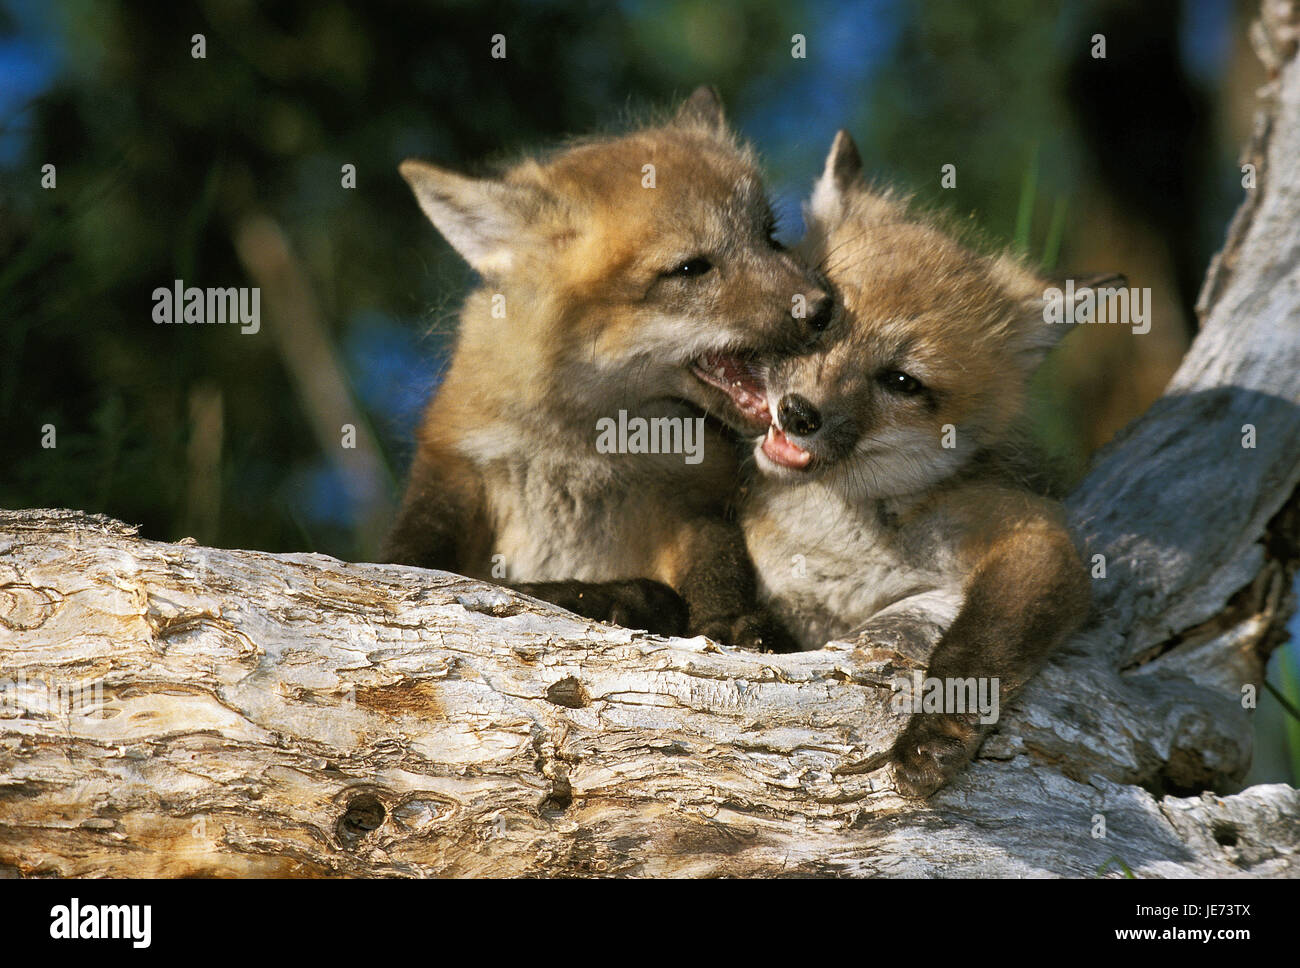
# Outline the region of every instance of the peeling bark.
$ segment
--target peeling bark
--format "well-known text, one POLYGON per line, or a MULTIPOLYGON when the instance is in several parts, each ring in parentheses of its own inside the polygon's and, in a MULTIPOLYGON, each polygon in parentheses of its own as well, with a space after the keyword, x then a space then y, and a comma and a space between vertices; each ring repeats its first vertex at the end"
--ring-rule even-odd
MULTIPOLYGON (((1135 686, 1083 654, 1065 657, 1055 675, 1088 664, 1062 701, 1071 718, 1056 720, 1057 708, 1029 701, 999 732, 996 745, 954 787, 923 805, 896 796, 883 757, 905 719, 889 709, 890 681, 920 665, 892 651, 839 648, 782 657, 737 652, 700 640, 668 640, 589 622, 512 592, 444 573, 341 562, 319 555, 274 555, 144 541, 118 522, 67 511, 0 514, 0 653, 8 684, 0 735, 0 863, 25 875, 452 875, 1093 874, 1114 855, 1140 874, 1295 873, 1300 794, 1284 786, 1255 788, 1237 796, 1158 800, 1140 787, 1106 778, 1150 769, 1196 752, 1220 725, 1202 704, 1217 693, 1178 677, 1135 686), (47 687, 97 683, 103 690, 61 696, 47 687), (1106 817, 1106 838, 1092 837, 1097 813, 1106 817), (1231 829, 1234 847, 1214 841, 1231 829)), ((1247 734, 1215 754, 1236 764, 1249 752, 1247 734)))

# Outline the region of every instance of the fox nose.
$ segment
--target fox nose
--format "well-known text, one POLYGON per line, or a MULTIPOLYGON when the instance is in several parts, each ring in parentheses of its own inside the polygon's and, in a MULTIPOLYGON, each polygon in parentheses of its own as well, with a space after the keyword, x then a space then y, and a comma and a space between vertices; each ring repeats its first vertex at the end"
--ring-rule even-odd
POLYGON ((814 405, 804 397, 796 393, 788 393, 780 401, 778 407, 778 418, 782 430, 803 437, 809 436, 817 431, 821 425, 821 415, 814 405))

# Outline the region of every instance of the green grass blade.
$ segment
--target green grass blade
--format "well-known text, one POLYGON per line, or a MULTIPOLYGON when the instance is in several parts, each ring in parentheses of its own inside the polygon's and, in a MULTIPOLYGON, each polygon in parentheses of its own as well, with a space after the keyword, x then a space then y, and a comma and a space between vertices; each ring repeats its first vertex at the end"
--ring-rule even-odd
POLYGON ((1028 253, 1032 224, 1032 218, 1036 200, 1039 162, 1039 150, 1036 144, 1032 152, 1030 162, 1022 179, 1013 245, 1016 251, 1022 254, 1028 253))
POLYGON ((1055 200, 1041 262, 1041 269, 1046 272, 1052 272, 1057 266, 1066 223, 1066 218, 1068 207, 1068 197, 1062 196, 1055 200))
POLYGON ((1285 728, 1290 759, 1293 786, 1300 786, 1300 676, 1297 672, 1295 659, 1289 647, 1283 647, 1278 657, 1278 673, 1280 681, 1280 689, 1265 681, 1265 685, 1289 715, 1285 722, 1285 728))
POLYGON ((1131 869, 1117 853, 1106 860, 1103 864, 1099 866, 1097 876, 1101 877, 1105 875, 1112 864, 1117 865, 1123 872, 1126 879, 1136 879, 1131 869))

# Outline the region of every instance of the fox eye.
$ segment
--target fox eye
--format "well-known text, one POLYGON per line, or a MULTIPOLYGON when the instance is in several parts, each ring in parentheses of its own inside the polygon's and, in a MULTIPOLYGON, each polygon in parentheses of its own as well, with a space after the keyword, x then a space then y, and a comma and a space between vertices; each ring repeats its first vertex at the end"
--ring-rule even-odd
POLYGON ((925 388, 921 382, 908 374, 897 370, 886 370, 879 375, 878 380, 885 389, 904 396, 913 396, 922 392, 925 388))
POLYGON ((713 264, 706 258, 701 256, 690 259, 663 274, 670 277, 687 278, 694 278, 705 275, 713 268, 713 264))

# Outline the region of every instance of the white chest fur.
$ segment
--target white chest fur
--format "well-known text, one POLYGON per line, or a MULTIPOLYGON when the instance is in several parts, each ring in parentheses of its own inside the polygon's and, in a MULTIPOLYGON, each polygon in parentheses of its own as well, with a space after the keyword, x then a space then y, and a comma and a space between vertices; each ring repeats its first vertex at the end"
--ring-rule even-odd
POLYGON ((638 518, 645 516, 646 494, 633 494, 620 485, 607 460, 553 460, 545 457, 501 463, 493 465, 489 502, 496 538, 494 553, 502 556, 509 581, 548 581, 565 579, 599 581, 644 575, 649 557, 639 540, 638 518))
POLYGON ((507 581, 606 580, 655 576, 653 569, 666 541, 688 520, 721 496, 711 494, 712 482, 734 479, 734 454, 720 437, 711 432, 699 464, 687 464, 682 454, 596 453, 590 441, 517 435, 498 428, 469 435, 461 445, 482 470, 493 534, 494 577, 507 581))
POLYGON ((905 598, 939 591, 960 596, 960 580, 954 561, 933 521, 919 526, 902 526, 873 499, 854 506, 833 489, 812 481, 800 486, 759 485, 742 513, 748 548, 759 576, 760 595, 776 611, 805 649, 819 648, 831 639, 848 636, 879 611, 905 598))

